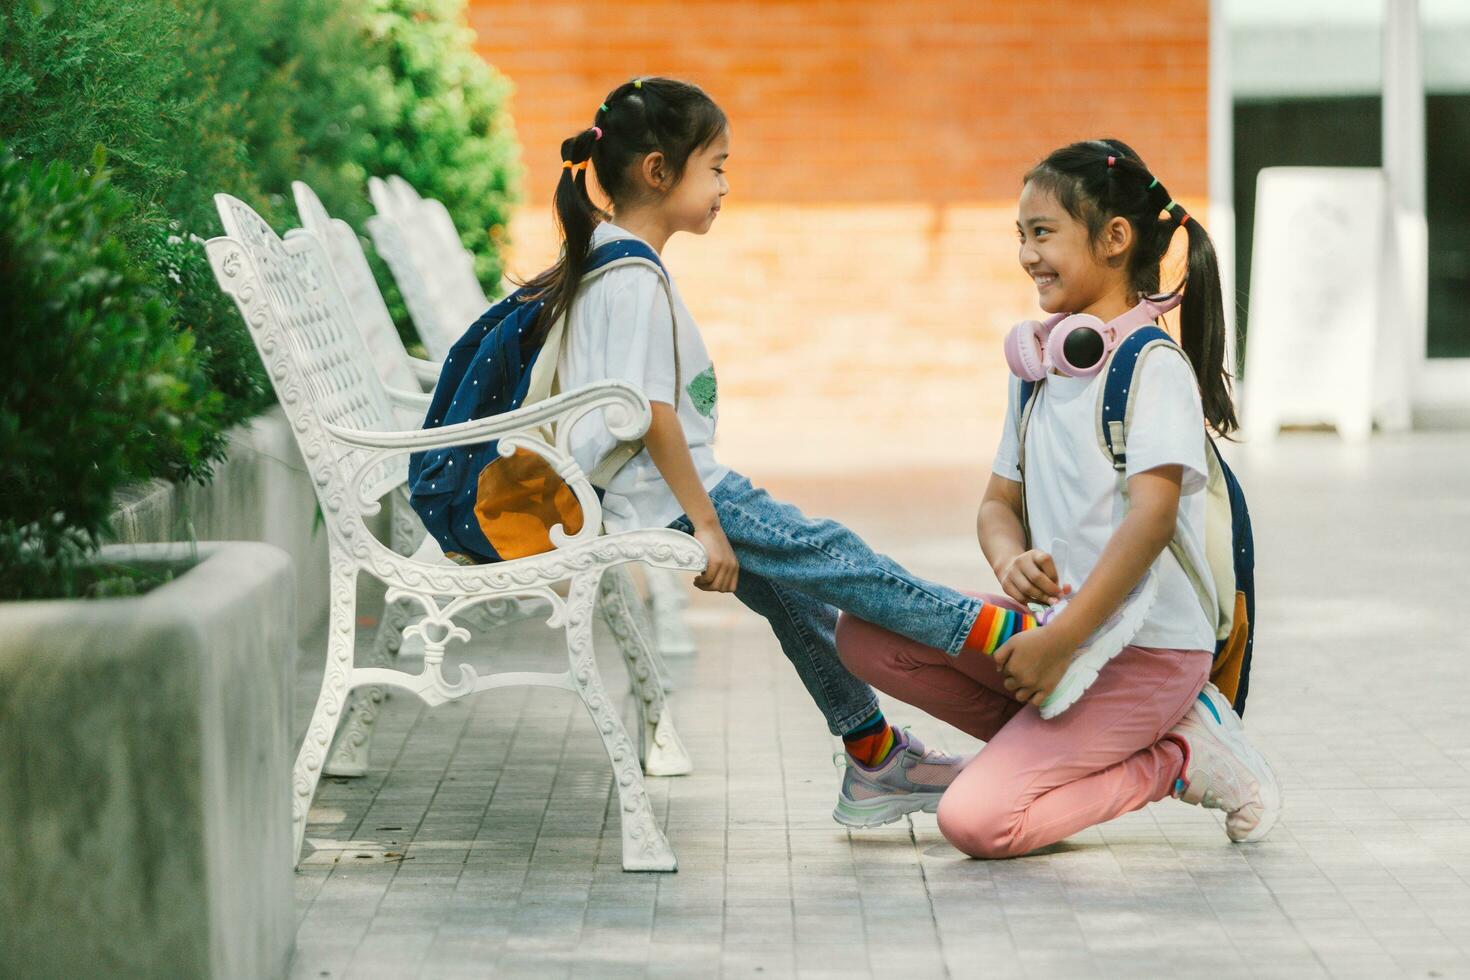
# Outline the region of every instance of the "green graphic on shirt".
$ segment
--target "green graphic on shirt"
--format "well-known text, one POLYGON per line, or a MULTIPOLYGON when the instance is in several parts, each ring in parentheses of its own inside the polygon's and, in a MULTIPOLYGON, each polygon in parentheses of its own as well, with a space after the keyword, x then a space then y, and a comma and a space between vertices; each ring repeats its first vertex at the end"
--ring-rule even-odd
POLYGON ((707 418, 711 417, 717 402, 717 380, 712 364, 698 375, 687 385, 686 389, 695 408, 701 415, 707 418))

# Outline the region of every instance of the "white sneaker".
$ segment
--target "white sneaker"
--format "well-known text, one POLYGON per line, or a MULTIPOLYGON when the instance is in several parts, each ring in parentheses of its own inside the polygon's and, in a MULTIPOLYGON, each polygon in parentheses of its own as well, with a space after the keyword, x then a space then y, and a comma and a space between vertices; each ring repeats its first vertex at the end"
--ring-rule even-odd
POLYGON ((1186 715, 1169 733, 1186 743, 1186 753, 1183 774, 1177 781, 1173 795, 1184 802, 1227 811, 1226 834, 1235 842, 1256 842, 1265 838, 1281 815, 1283 802, 1279 781, 1262 755, 1246 738, 1243 725, 1227 700, 1213 684, 1207 683, 1186 715))
MULTIPOLYGON (((1121 652, 1141 629, 1157 595, 1157 578, 1150 568, 1108 619, 1095 630, 1079 647, 1061 680, 1039 707, 1043 719, 1054 718, 1072 706, 1095 681, 1102 667, 1121 652)), ((1060 612, 1077 590, 1066 567, 1068 547, 1064 541, 1057 540, 1052 543, 1052 556, 1059 570, 1059 581, 1063 584, 1073 584, 1073 591, 1037 616, 1043 626, 1060 612)))

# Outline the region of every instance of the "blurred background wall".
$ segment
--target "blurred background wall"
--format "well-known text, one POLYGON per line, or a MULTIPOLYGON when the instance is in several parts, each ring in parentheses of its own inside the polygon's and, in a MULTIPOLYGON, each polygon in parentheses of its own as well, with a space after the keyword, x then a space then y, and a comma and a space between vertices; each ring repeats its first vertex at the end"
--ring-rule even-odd
MULTIPOLYGON (((1383 144, 1386 16, 1406 10, 1402 0, 1229 0, 1224 4, 1229 26, 1229 69, 1234 108, 1234 203, 1240 235, 1239 282, 1248 283, 1257 173, 1264 166, 1294 165, 1378 167, 1385 161, 1383 144)), ((1422 87, 1424 118, 1424 191, 1429 240, 1426 352, 1431 361, 1446 362, 1470 357, 1470 0, 1420 0, 1418 13, 1422 79, 1408 81, 1422 87)))
POLYGON ((1015 204, 1023 172, 1056 146, 1078 139, 1112 135, 1131 143, 1191 210, 1200 210, 1207 192, 1208 0, 1157 0, 1112 4, 1078 0, 1025 4, 995 0, 685 2, 632 0, 612 6, 589 0, 472 0, 469 17, 483 55, 516 85, 511 107, 524 153, 526 202, 512 223, 512 273, 531 274, 555 257, 550 205, 562 139, 588 126, 605 93, 635 74, 665 74, 698 83, 724 107, 732 121, 731 195, 709 236, 675 238, 666 257, 713 353, 721 385, 723 458, 750 471, 858 465, 877 445, 913 464, 959 461, 986 470, 1003 409, 1005 378, 999 343, 1005 327, 1036 312, 1033 288, 1016 263, 1015 204))
POLYGON ((1036 313, 1033 289, 1016 267, 1013 219, 1020 174, 1052 148, 1073 140, 1106 135, 1130 141, 1192 213, 1209 217, 1244 338, 1247 334, 1256 177, 1264 166, 1384 166, 1384 52, 1392 22, 1412 41, 1421 76, 1393 79, 1424 99, 1422 176, 1429 244, 1426 323, 1402 326, 1414 391, 1470 407, 1470 129, 1470 4, 1460 0, 1133 0, 1129 2, 954 0, 707 3, 702 0, 631 0, 612 9, 586 0, 470 0, 480 51, 516 85, 512 106, 523 148, 527 197, 514 220, 510 270, 524 276, 550 262, 556 246, 549 205, 563 138, 590 124, 602 95, 631 75, 662 73, 698 82, 733 119, 732 195, 708 238, 675 238, 667 257, 714 353, 721 381, 724 456, 747 470, 850 468, 877 444, 907 463, 986 467, 1002 414, 1005 374, 998 341, 1011 322, 1036 313))

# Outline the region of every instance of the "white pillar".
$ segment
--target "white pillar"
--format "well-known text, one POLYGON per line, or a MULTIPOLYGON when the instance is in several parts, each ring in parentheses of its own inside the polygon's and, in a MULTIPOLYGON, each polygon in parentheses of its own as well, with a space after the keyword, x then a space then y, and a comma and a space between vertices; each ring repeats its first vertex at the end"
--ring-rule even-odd
POLYGON ((1427 347, 1427 290, 1428 280, 1427 225, 1425 213, 1425 163, 1424 78, 1422 58, 1422 35, 1418 0, 1385 0, 1383 30, 1382 153, 1389 205, 1387 270, 1389 277, 1384 321, 1376 415, 1381 429, 1402 430, 1410 426, 1411 393, 1424 373, 1427 347))
MULTIPOLYGON (((1230 68, 1231 53, 1228 21, 1225 8, 1228 0, 1210 0, 1207 113, 1208 125, 1208 230, 1216 246, 1227 327, 1226 368, 1234 376, 1238 359, 1236 315, 1237 311, 1233 151, 1233 97, 1230 68)), ((1236 390, 1237 400, 1243 394, 1236 390)))

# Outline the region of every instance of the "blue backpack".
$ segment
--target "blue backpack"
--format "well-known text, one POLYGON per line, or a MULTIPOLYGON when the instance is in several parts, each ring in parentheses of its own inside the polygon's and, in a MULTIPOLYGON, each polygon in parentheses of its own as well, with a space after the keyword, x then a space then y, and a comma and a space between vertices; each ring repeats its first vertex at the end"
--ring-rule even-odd
MULTIPOLYGON (((1243 714, 1248 692, 1253 649, 1255 615, 1253 534, 1248 508, 1239 482, 1221 455, 1213 439, 1206 435, 1208 475, 1206 494, 1205 558, 1214 587, 1212 592, 1177 536, 1168 545, 1194 588, 1207 615, 1216 621, 1216 647, 1210 679, 1232 703, 1237 714, 1243 714)), ((1117 472, 1126 498, 1126 435, 1132 407, 1131 393, 1141 357, 1156 347, 1168 347, 1190 362, 1185 354, 1164 330, 1152 325, 1131 333, 1112 354, 1098 412, 1100 444, 1117 472)), ((1040 382, 1021 381, 1015 413, 1023 461, 1026 428, 1040 382)))
MULTIPOLYGON (((428 450, 410 455, 408 484, 411 505, 449 558, 467 565, 522 558, 552 550, 549 530, 559 524, 572 536, 583 528, 582 509, 571 489, 543 457, 522 448, 502 458, 496 441, 428 450)), ((544 304, 523 288, 500 300, 475 321, 447 354, 423 427, 435 428, 506 413, 549 397, 566 317, 552 326, 541 346, 527 355, 520 344, 526 331, 531 330, 544 304)), ((650 266, 657 272, 673 305, 668 279, 656 253, 642 241, 618 238, 595 248, 590 255, 582 284, 614 268, 632 264, 650 266)), ((642 450, 642 441, 620 442, 589 476, 600 493, 618 470, 642 450)))

